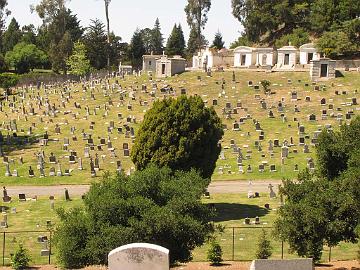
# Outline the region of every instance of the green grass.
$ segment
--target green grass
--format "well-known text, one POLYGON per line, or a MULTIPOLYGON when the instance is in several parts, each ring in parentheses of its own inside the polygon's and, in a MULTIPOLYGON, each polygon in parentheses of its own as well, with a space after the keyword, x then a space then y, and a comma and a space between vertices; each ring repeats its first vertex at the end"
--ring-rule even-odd
MULTIPOLYGON (((203 199, 204 203, 214 203, 217 210, 217 216, 214 221, 225 226, 225 232, 218 236, 218 240, 222 247, 224 252, 224 260, 233 260, 233 229, 234 231, 234 260, 251 260, 255 258, 256 245, 258 237, 262 228, 265 228, 270 238, 273 249, 273 254, 272 258, 281 258, 281 243, 273 237, 271 228, 276 217, 279 204, 279 199, 269 199, 267 194, 263 193, 260 198, 248 199, 245 194, 216 194, 211 196, 211 199, 203 199), (249 217, 253 222, 256 216, 260 217, 261 225, 244 225, 244 218, 249 217), (271 210, 267 210, 264 205, 269 202, 271 210)), ((26 248, 28 248, 33 259, 33 264, 46 264, 48 261, 48 257, 41 257, 40 252, 43 245, 37 242, 38 236, 45 235, 50 236, 47 230, 46 221, 50 220, 55 227, 58 222, 58 218, 55 211, 50 209, 50 203, 48 198, 42 196, 36 201, 29 200, 25 202, 20 202, 14 201, 3 206, 8 207, 8 218, 9 228, 0 230, 0 255, 2 252, 3 232, 6 232, 5 245, 5 263, 10 264, 10 256, 17 247, 19 243, 23 243, 26 248), (17 210, 16 215, 10 212, 14 206, 17 210)), ((332 260, 348 260, 356 258, 357 245, 345 243, 343 243, 332 249, 332 260)), ((76 196, 71 202, 66 202, 62 196, 55 199, 55 208, 62 207, 66 209, 76 206, 82 206, 82 200, 76 196)), ((193 252, 194 257, 194 261, 206 261, 206 254, 208 247, 208 243, 193 252)), ((284 249, 284 258, 296 258, 297 256, 288 252, 288 247, 285 242, 284 249)), ((323 261, 328 261, 328 248, 324 246, 323 261)), ((52 263, 56 263, 56 250, 53 245, 53 253, 51 257, 52 263)))
MULTIPOLYGON (((281 258, 282 254, 282 246, 281 241, 278 241, 272 232, 272 227, 277 215, 277 210, 280 204, 279 199, 270 199, 267 194, 260 194, 261 198, 248 199, 245 194, 214 194, 211 199, 204 199, 204 203, 214 203, 217 210, 218 217, 215 220, 216 224, 220 224, 225 225, 225 232, 216 237, 223 249, 223 256, 224 260, 244 260, 246 261, 255 259, 255 255, 258 238, 263 228, 266 230, 268 236, 271 241, 272 249, 273 254, 271 258, 281 258), (245 225, 243 220, 247 217, 253 221, 257 215, 260 219, 261 225, 245 225), (264 205, 269 202, 271 210, 267 210, 264 205)), ((354 244, 341 242, 338 246, 332 249, 331 260, 351 260, 356 258, 358 248, 357 244, 354 244)), ((193 252, 195 261, 206 261, 206 255, 209 245, 206 244, 193 252)), ((297 255, 289 252, 289 246, 284 242, 284 252, 283 257, 286 259, 297 258, 297 255)), ((323 252, 322 261, 327 263, 329 255, 329 248, 325 246, 323 252)))
MULTIPOLYGON (((188 95, 199 94, 210 107, 214 98, 218 99, 218 105, 215 109, 227 127, 222 143, 227 160, 218 160, 216 169, 213 175, 213 180, 270 179, 295 178, 297 174, 294 170, 294 165, 298 164, 300 170, 306 168, 306 158, 315 156, 315 148, 310 146, 310 154, 304 154, 301 146, 291 147, 289 157, 281 167, 280 148, 274 148, 274 158, 270 157, 268 150, 268 141, 277 139, 281 142, 285 139, 289 141, 291 136, 296 146, 299 140, 299 136, 297 132, 297 122, 292 121, 295 116, 306 128, 306 134, 312 137, 312 133, 327 124, 331 124, 334 128, 338 128, 338 123, 335 118, 320 120, 321 110, 327 106, 320 106, 320 99, 324 96, 329 104, 331 100, 334 105, 333 113, 337 114, 336 108, 341 107, 343 116, 349 110, 353 110, 355 114, 359 113, 355 106, 346 106, 353 96, 360 100, 359 94, 354 91, 360 89, 360 77, 357 73, 347 72, 343 78, 339 78, 321 84, 326 84, 326 91, 314 91, 312 86, 305 87, 304 83, 309 81, 308 73, 268 73, 244 71, 236 71, 237 84, 231 82, 232 72, 218 73, 214 72, 211 78, 206 77, 204 73, 194 72, 188 72, 172 78, 156 81, 159 88, 166 84, 170 85, 179 93, 181 87, 186 87, 188 95), (227 149, 233 138, 245 156, 247 150, 251 151, 251 159, 243 161, 245 170, 249 163, 253 169, 253 173, 239 174, 236 162, 236 156, 231 149, 227 149), (265 78, 272 82, 271 90, 276 93, 268 97, 264 95, 263 91, 257 91, 247 86, 247 81, 251 80, 255 83, 265 78), (240 110, 230 119, 226 119, 222 114, 222 109, 227 101, 235 107, 238 100, 248 111, 240 110), (265 139, 261 142, 263 151, 259 153, 253 142, 258 139, 258 133, 255 129, 252 118, 259 120, 265 133, 265 139), (285 111, 288 121, 283 123, 277 111, 277 103, 285 97, 285 111), (241 127, 241 131, 232 131, 232 125, 235 120, 239 121, 240 117, 246 117, 247 113, 251 115, 252 119, 248 119, 241 127), (268 119, 268 110, 261 109, 260 100, 255 98, 255 94, 265 100, 274 113, 275 119, 268 119), (301 113, 294 113, 294 102, 290 101, 290 94, 291 90, 297 90, 299 99, 298 104, 301 113), (269 166, 265 166, 265 172, 261 173, 257 169, 259 164, 264 161, 277 166, 277 172, 269 173, 269 166), (318 121, 311 123, 306 119, 310 113, 316 113, 318 121), (223 77, 226 81, 225 94, 218 98, 222 92, 220 83, 223 77), (335 90, 347 90, 347 95, 335 95, 335 90), (307 95, 312 97, 312 102, 304 102, 307 95), (224 174, 219 174, 219 167, 224 167, 224 174), (202 77, 201 81, 197 80, 198 74, 202 77), (287 79, 291 79, 292 83, 288 84, 287 79), (298 149, 298 153, 294 153, 294 149, 298 149), (246 136, 249 131, 251 136, 246 136)), ((11 170, 18 169, 20 177, 13 177, 5 178, 5 165, 0 165, 0 183, 8 185, 44 185, 67 184, 83 184, 91 182, 89 160, 83 158, 83 171, 77 170, 78 164, 69 164, 68 157, 69 153, 61 149, 64 137, 70 138, 70 145, 69 149, 77 152, 78 156, 83 157, 85 143, 82 139, 81 131, 92 134, 95 144, 99 143, 99 137, 107 139, 107 128, 111 120, 115 121, 115 127, 122 127, 126 122, 126 117, 131 115, 136 117, 138 123, 132 124, 136 133, 145 111, 149 109, 154 100, 164 98, 158 89, 156 98, 151 98, 148 94, 141 92, 141 85, 146 84, 151 92, 151 84, 146 76, 136 77, 131 76, 119 81, 123 89, 136 89, 137 101, 131 101, 127 92, 124 104, 120 104, 118 92, 109 93, 106 97, 99 85, 94 92, 95 100, 90 99, 90 92, 83 92, 80 85, 71 85, 71 98, 64 109, 61 105, 61 98, 59 93, 47 92, 50 104, 54 103, 59 111, 52 123, 49 116, 42 116, 42 112, 38 110, 34 101, 32 102, 38 115, 28 116, 28 122, 24 121, 24 116, 18 111, 11 112, 7 105, 3 107, 8 116, 1 112, 0 119, 4 123, 0 129, 5 136, 8 132, 5 128, 11 119, 17 119, 19 132, 17 136, 25 136, 30 125, 34 124, 34 136, 41 136, 47 130, 51 138, 59 141, 50 141, 48 146, 42 147, 37 143, 29 145, 25 148, 9 149, 5 146, 5 150, 14 163, 10 163, 11 170), (46 163, 51 152, 57 156, 62 165, 62 169, 72 169, 71 177, 49 177, 39 178, 39 172, 36 168, 36 153, 42 150, 46 151, 46 163), (115 105, 110 107, 108 116, 105 116, 104 104, 108 102, 110 97, 115 105), (34 167, 37 178, 28 178, 28 166, 34 167), (77 141, 71 141, 70 126, 75 126, 77 141), (56 122, 61 126, 61 135, 53 134, 56 122), (91 114, 85 121, 85 105, 89 105, 91 114), (148 106, 139 106, 139 98, 148 101, 148 106), (90 121, 96 122, 94 130, 89 130, 90 121), (73 104, 77 101, 81 104, 82 109, 76 109, 73 104), (127 111, 127 103, 133 104, 133 111, 127 111), (24 159, 24 165, 18 162, 21 155, 24 159), (98 107, 97 115, 93 115, 94 107, 98 107), (122 113, 124 119, 118 119, 118 113, 122 113), (72 113, 77 114, 77 119, 72 119, 72 113)), ((126 172, 133 166, 130 157, 123 157, 122 143, 127 141, 131 145, 132 139, 118 133, 114 130, 110 135, 118 157, 114 159, 110 158, 110 153, 105 145, 102 151, 97 151, 100 157, 104 155, 104 161, 100 160, 101 170, 95 180, 99 179, 105 170, 115 171, 116 167, 116 161, 120 159, 126 172)), ((48 162, 44 168, 47 175, 51 166, 48 162)), ((35 89, 33 94, 30 90, 27 95, 38 95, 35 89)), ((44 90, 40 89, 39 95, 45 96, 44 90)), ((310 145, 310 140, 306 138, 306 143, 310 145)), ((24 101, 27 111, 29 105, 24 101)), ((91 151, 93 157, 96 151, 91 151)), ((21 107, 18 102, 17 108, 21 107)))
MULTIPOLYGON (((43 245, 37 241, 38 236, 45 235, 50 239, 50 234, 47 227, 47 220, 50 220, 53 225, 56 226, 58 219, 55 210, 51 210, 49 198, 41 197, 36 201, 29 198, 26 202, 21 202, 14 200, 10 203, 1 205, 8 208, 7 212, 8 228, 0 230, 1 254, 1 261, 2 259, 4 233, 5 231, 5 264, 10 264, 10 260, 11 256, 17 248, 19 243, 23 243, 24 247, 28 249, 32 258, 32 264, 48 264, 48 257, 39 256, 43 245), (16 213, 12 213, 11 208, 16 208, 16 213)), ((55 199, 55 209, 61 207, 65 209, 82 205, 82 199, 74 197, 71 202, 67 202, 61 197, 55 199)), ((55 262, 55 256, 52 256, 52 261, 55 262)))

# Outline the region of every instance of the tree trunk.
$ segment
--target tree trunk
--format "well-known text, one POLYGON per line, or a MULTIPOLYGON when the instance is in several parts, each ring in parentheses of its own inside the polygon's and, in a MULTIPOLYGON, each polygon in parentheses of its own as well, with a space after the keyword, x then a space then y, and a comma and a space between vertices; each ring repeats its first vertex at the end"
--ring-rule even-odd
POLYGON ((109 16, 109 12, 108 8, 109 6, 109 2, 108 0, 104 0, 105 2, 105 9, 107 25, 107 41, 108 45, 107 60, 107 66, 109 71, 110 69, 110 55, 109 51, 110 47, 110 29, 109 16))

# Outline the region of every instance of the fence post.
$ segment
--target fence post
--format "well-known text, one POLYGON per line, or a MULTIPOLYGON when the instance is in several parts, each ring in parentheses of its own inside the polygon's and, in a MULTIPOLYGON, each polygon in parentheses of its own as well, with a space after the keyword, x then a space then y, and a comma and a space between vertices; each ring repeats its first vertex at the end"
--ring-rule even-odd
POLYGON ((234 256, 235 242, 235 229, 233 226, 232 231, 232 236, 233 240, 232 247, 232 261, 234 261, 234 256))
POLYGON ((3 255, 2 253, 3 257, 3 266, 5 266, 5 245, 6 233, 4 230, 3 235, 3 255))
POLYGON ((49 245, 49 252, 48 263, 50 266, 51 262, 51 251, 52 247, 51 249, 52 243, 52 231, 50 230, 49 245))
POLYGON ((285 258, 284 257, 284 242, 282 239, 282 242, 281 253, 282 251, 281 255, 281 259, 285 258))
POLYGON ((331 254, 332 248, 333 247, 329 246, 329 262, 331 262, 331 254))

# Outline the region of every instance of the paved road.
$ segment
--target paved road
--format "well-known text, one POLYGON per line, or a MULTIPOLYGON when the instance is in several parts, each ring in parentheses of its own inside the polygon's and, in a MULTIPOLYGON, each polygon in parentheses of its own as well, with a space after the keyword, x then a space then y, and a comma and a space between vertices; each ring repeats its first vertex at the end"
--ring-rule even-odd
MULTIPOLYGON (((282 182, 278 180, 272 180, 266 181, 258 180, 256 181, 252 181, 251 188, 248 181, 213 181, 210 185, 208 189, 211 194, 238 193, 246 193, 250 189, 254 192, 267 192, 269 183, 271 183, 274 187, 274 191, 277 192, 277 186, 282 182)), ((59 195, 63 195, 65 187, 69 190, 69 194, 75 196, 79 196, 85 193, 89 190, 90 185, 61 185, 57 186, 15 186, 7 187, 8 195, 11 196, 16 196, 20 193, 24 193, 28 196, 32 196, 36 195, 40 196, 59 195)))

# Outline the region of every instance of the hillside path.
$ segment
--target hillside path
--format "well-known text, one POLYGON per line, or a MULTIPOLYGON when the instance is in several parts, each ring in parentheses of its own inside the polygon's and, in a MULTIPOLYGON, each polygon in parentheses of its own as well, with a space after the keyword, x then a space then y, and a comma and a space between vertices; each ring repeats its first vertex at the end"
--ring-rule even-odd
MULTIPOLYGON (((218 194, 233 193, 238 194, 243 193, 247 193, 249 189, 250 189, 254 192, 260 192, 260 193, 269 191, 268 186, 271 183, 274 187, 274 191, 277 192, 278 186, 281 182, 280 180, 253 180, 250 188, 249 181, 241 181, 214 181, 209 185, 208 191, 212 194, 218 194)), ((70 195, 75 196, 79 196, 85 194, 89 189, 90 185, 57 185, 55 186, 12 186, 6 187, 9 196, 16 196, 20 193, 24 193, 27 196, 32 196, 36 195, 39 196, 62 195, 64 194, 64 189, 67 188, 70 195)))

